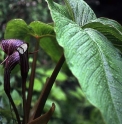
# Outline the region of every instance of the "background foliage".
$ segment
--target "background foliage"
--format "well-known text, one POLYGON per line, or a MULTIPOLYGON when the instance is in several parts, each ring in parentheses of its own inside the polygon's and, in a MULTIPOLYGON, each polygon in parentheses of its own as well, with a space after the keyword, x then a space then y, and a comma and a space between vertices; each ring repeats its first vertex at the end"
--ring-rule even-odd
MULTIPOLYGON (((45 109, 44 111, 48 110, 53 101, 56 105, 56 110, 51 121, 50 120, 49 124, 81 124, 102 124, 104 123, 101 116, 100 111, 95 108, 85 99, 83 94, 77 81, 72 75, 70 72, 66 73, 63 70, 59 75, 52 90, 48 100, 46 104, 45 109)), ((21 0, 1 0, 0 3, 0 39, 4 39, 4 33, 6 25, 6 23, 12 19, 16 18, 20 18, 24 20, 27 24, 35 20, 38 20, 44 22, 50 23, 51 19, 50 14, 45 1, 43 0, 27 0, 29 1, 21 0)), ((40 53, 39 51, 37 66, 35 82, 33 96, 32 107, 34 104, 37 100, 46 78, 49 77, 55 65, 49 57, 40 49, 40 53)), ((3 89, 3 68, 4 67, 0 66, 0 123, 4 124, 9 123, 9 124, 14 122, 10 119, 13 118, 14 120, 15 116, 13 112, 13 115, 8 101, 3 89)), ((12 89, 11 92, 12 96, 14 99, 14 101, 18 107, 20 115, 22 113, 21 108, 21 87, 20 72, 18 71, 18 67, 16 67, 16 70, 12 73, 11 84, 12 89)), ((95 1, 91 2, 88 1, 95 10, 99 9, 97 7, 101 5, 100 1, 93 0, 95 1)), ((4 58, 4 55, 2 51, 0 51, 0 61, 2 62, 4 58)), ((31 43, 30 46, 33 46, 34 42, 33 38, 30 43, 31 43)), ((101 10, 97 11, 97 15, 100 16, 100 11, 101 10)), ((31 55, 29 60, 31 65, 32 60, 31 55)), ((58 2, 62 2, 62 0, 57 0, 58 2)), ((27 86, 28 88, 28 83, 27 86)))

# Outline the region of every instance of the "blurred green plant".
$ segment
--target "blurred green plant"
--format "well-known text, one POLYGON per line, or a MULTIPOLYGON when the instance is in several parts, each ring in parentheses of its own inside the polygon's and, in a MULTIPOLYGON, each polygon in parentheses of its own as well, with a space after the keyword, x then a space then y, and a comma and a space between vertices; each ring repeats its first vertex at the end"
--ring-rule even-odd
MULTIPOLYGON (((24 0, 1 0, 0 3, 0 31, 1 29, 0 35, 0 39, 4 37, 4 33, 6 24, 9 20, 16 18, 21 18, 25 20, 26 20, 27 23, 29 23, 33 21, 39 20, 43 22, 51 22, 51 17, 45 1, 43 0, 26 0, 28 1, 24 0)), ((61 0, 59 0, 60 3, 61 0)))

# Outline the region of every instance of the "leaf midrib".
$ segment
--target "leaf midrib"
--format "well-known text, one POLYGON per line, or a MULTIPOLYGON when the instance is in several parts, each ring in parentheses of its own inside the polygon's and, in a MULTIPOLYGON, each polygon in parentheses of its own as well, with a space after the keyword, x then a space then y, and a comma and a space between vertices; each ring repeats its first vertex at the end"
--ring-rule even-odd
MULTIPOLYGON (((103 53, 105 52, 100 48, 100 47, 98 43, 92 39, 90 35, 87 33, 89 37, 95 44, 96 45, 97 45, 99 53, 99 55, 101 59, 102 65, 104 69, 103 69, 105 76, 105 77, 107 81, 108 82, 109 82, 109 79, 107 77, 107 72, 105 67, 104 62, 106 62, 108 66, 108 62, 107 63, 106 58, 103 53)), ((116 107, 112 98, 113 98, 111 94, 111 90, 110 89, 109 83, 107 83, 106 83, 109 90, 109 92, 110 94, 109 94, 113 105, 116 112, 117 117, 118 117, 118 113, 116 109, 116 107)), ((110 71, 111 73, 110 68, 109 66, 106 67, 109 67, 109 73, 110 71)), ((112 72, 111 74, 113 75, 112 72)), ((92 28, 92 30, 93 30, 93 29, 92 28)), ((113 78, 113 77, 112 76, 112 78, 113 78)), ((118 120, 119 120, 119 119, 118 118, 118 120)))

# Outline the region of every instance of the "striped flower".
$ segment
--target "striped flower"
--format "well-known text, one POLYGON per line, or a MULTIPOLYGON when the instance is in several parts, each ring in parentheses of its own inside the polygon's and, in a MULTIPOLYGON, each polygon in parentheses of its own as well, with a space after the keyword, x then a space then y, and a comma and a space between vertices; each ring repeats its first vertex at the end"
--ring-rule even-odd
POLYGON ((21 70, 21 74, 22 78, 25 78, 26 80, 29 68, 28 59, 28 45, 21 40, 17 39, 6 39, 8 40, 3 40, 0 42, 0 46, 4 52, 5 52, 7 56, 5 60, 1 63, 5 63, 4 79, 4 85, 5 91, 10 91, 10 74, 14 67, 19 63, 20 65, 21 70))
POLYGON ((2 49, 7 55, 11 55, 13 52, 17 50, 17 48, 23 44, 23 41, 16 39, 8 39, 6 40, 2 40, 0 44, 0 45, 2 49))

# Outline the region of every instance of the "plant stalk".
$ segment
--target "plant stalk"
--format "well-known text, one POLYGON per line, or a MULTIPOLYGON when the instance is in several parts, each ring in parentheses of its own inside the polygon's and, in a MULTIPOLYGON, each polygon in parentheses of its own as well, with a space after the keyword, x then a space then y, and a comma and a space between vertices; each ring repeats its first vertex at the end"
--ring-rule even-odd
POLYGON ((22 124, 21 123, 17 109, 14 103, 10 94, 8 93, 6 93, 12 106, 16 116, 18 124, 22 124))
POLYGON ((19 114, 13 100, 10 93, 10 71, 6 69, 5 68, 4 75, 4 89, 7 96, 12 106, 15 113, 18 124, 22 124, 21 123, 20 119, 19 114))
POLYGON ((23 104, 23 114, 24 112, 23 117, 23 124, 26 124, 27 122, 26 106, 26 93, 25 95, 26 91, 26 81, 29 69, 28 54, 28 49, 27 49, 24 54, 20 54, 20 66, 21 70, 22 82, 22 90, 23 104))
POLYGON ((38 52, 37 49, 38 51, 39 47, 39 38, 36 43, 35 50, 33 51, 37 51, 37 52, 34 53, 32 67, 31 68, 32 70, 31 71, 30 80, 28 92, 27 101, 26 106, 26 110, 27 114, 26 112, 27 116, 27 120, 28 120, 31 106, 32 95, 33 91, 34 80, 35 74, 36 64, 38 52))
POLYGON ((33 117, 30 119, 33 120, 37 118, 41 115, 45 104, 50 92, 52 87, 59 72, 65 60, 64 55, 65 54, 63 54, 57 64, 50 78, 48 79, 47 80, 42 91, 38 101, 36 109, 34 115, 33 113, 33 117))
POLYGON ((24 81, 23 79, 22 86, 22 90, 23 104, 23 114, 24 112, 23 119, 23 124, 26 124, 27 123, 27 119, 26 108, 26 93, 25 95, 26 91, 26 80, 24 81))

